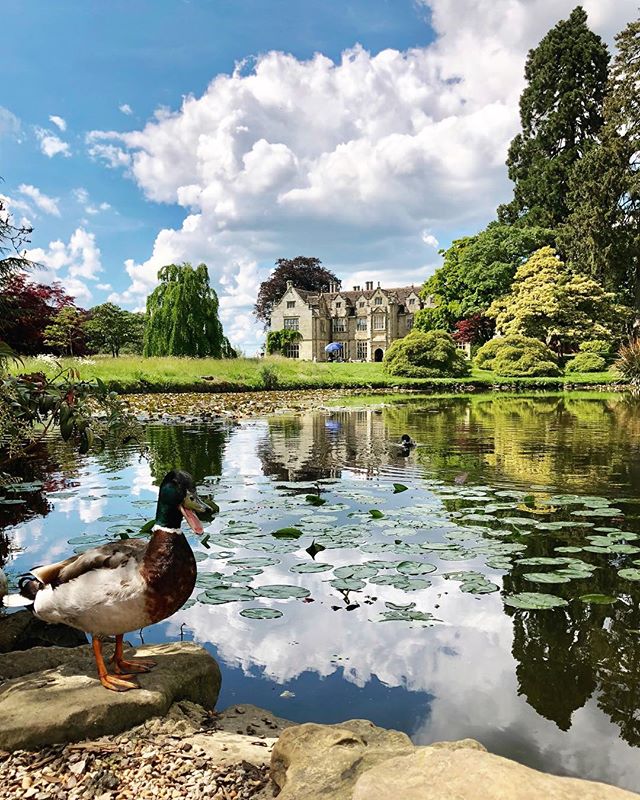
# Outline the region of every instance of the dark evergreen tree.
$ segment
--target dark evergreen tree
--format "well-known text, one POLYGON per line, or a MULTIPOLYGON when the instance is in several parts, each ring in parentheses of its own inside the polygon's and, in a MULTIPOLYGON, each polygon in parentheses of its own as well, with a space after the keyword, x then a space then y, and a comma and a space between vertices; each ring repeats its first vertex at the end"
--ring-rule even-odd
POLYGON ((588 272, 610 290, 619 292, 626 302, 640 310, 640 90, 640 19, 632 22, 616 37, 617 52, 612 65, 604 107, 604 123, 600 143, 591 149, 576 167, 571 177, 569 200, 571 214, 560 232, 559 243, 567 258, 575 268, 588 272))
POLYGON ((512 224, 525 217, 527 224, 554 227, 563 222, 568 215, 567 196, 570 171, 597 136, 602 126, 602 107, 606 85, 609 56, 606 44, 587 26, 587 16, 582 6, 577 6, 567 20, 560 21, 528 55, 525 70, 527 85, 520 98, 520 115, 522 130, 511 142, 507 161, 509 176, 515 185, 513 202, 498 208, 499 220, 512 224))
POLYGON ((168 356, 211 357, 218 358, 231 357, 235 354, 224 334, 222 325, 218 318, 218 298, 214 289, 210 286, 208 270, 204 263, 195 268, 187 263, 180 265, 171 264, 160 269, 157 276, 161 282, 147 299, 147 321, 144 337, 144 356, 168 356))

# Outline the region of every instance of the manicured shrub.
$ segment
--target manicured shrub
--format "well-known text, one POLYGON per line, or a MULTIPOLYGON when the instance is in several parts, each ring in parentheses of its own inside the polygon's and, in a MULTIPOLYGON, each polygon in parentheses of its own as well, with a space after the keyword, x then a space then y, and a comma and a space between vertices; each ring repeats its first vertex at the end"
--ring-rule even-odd
POLYGON ((561 374, 555 354, 541 341, 534 338, 517 335, 493 338, 481 347, 475 357, 476 368, 490 370, 501 376, 510 377, 521 377, 556 376, 561 374))
POLYGON ((634 338, 620 348, 617 358, 614 364, 615 367, 622 377, 628 380, 635 385, 640 385, 640 338, 634 338))
POLYGON ((613 347, 611 342, 604 340, 591 340, 580 343, 579 348, 580 352, 585 353, 593 353, 601 356, 606 359, 611 353, 613 347))
POLYGON ((413 331, 405 337, 394 342, 385 354, 384 363, 386 371, 392 375, 418 378, 441 377, 460 377, 470 374, 470 363, 458 348, 449 333, 435 330, 427 332, 413 331))
POLYGON ((580 373, 601 372, 606 369, 606 361, 602 356, 594 352, 581 352, 568 361, 565 367, 566 373, 580 373))

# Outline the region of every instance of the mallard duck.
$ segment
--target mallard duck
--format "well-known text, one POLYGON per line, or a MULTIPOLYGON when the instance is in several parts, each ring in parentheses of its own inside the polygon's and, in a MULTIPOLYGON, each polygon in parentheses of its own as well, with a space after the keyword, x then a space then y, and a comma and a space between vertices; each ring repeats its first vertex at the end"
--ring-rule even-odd
POLYGON ((400 446, 408 450, 416 447, 416 443, 411 437, 411 436, 405 433, 401 437, 400 446))
POLYGON ((193 479, 187 472, 173 470, 165 476, 160 486, 155 521, 150 540, 130 539, 98 546, 58 563, 36 567, 19 581, 20 598, 11 595, 5 598, 5 605, 18 605, 10 598, 31 600, 35 615, 46 622, 64 623, 90 634, 100 682, 109 690, 124 691, 139 687, 132 673, 146 673, 155 666, 155 662, 141 659, 125 660, 123 656, 123 635, 160 621, 174 614, 192 594, 196 578, 196 563, 190 545, 180 529, 183 516, 195 533, 203 533, 203 527, 195 512, 207 512, 207 506, 198 498, 193 479), (115 650, 112 675, 106 668, 102 651, 102 638, 115 635, 115 650))

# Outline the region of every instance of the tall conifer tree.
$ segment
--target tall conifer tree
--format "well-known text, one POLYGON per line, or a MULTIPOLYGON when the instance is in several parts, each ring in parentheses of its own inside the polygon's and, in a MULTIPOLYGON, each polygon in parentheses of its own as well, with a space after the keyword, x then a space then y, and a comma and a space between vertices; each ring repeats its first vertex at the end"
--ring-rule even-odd
POLYGON ((171 264, 161 268, 158 273, 160 283, 147 299, 147 322, 144 339, 144 356, 151 356, 230 357, 235 354, 223 333, 222 325, 218 318, 218 296, 210 285, 207 267, 204 263, 195 268, 187 263, 180 265, 171 264))
POLYGON ((511 142, 507 161, 509 176, 515 185, 513 202, 498 208, 499 219, 510 224, 522 219, 528 224, 554 227, 565 220, 568 213, 566 199, 570 171, 597 135, 602 125, 602 106, 606 85, 609 56, 606 44, 587 26, 587 16, 582 6, 577 6, 567 20, 562 20, 546 34, 538 46, 528 53, 525 70, 526 86, 520 98, 520 115, 522 130, 511 142))
POLYGON ((576 168, 571 178, 569 201, 572 210, 559 238, 559 244, 575 268, 588 272, 610 289, 619 292, 626 301, 640 311, 640 19, 630 23, 616 38, 617 52, 612 65, 604 108, 605 123, 601 132, 601 142, 589 152, 576 168))

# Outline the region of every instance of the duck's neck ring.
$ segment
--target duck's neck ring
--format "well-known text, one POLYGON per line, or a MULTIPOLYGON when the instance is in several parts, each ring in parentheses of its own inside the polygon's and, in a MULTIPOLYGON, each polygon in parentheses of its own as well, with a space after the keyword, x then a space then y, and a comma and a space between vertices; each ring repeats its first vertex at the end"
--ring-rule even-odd
POLYGON ((182 534, 182 531, 180 527, 176 528, 163 525, 156 522, 152 529, 152 533, 156 532, 160 532, 172 533, 178 535, 182 534))

